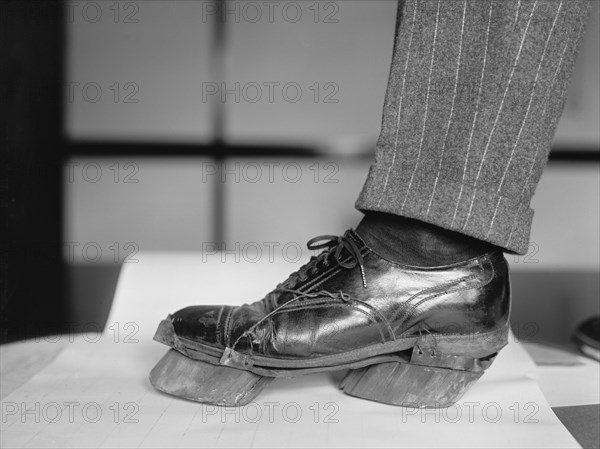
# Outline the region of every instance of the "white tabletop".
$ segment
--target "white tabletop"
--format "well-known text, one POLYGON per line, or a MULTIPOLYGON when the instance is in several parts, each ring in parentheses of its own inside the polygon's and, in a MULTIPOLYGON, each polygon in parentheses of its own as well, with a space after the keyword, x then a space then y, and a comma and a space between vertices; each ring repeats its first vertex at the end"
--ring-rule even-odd
POLYGON ((552 412, 551 406, 600 403, 598 363, 587 362, 573 367, 541 368, 534 363, 520 343, 511 335, 509 344, 479 382, 452 408, 441 410, 406 409, 348 397, 335 387, 342 373, 312 375, 290 380, 277 379, 251 404, 240 409, 222 408, 189 402, 158 393, 150 385, 147 379, 150 369, 168 349, 150 339, 160 319, 182 307, 193 304, 240 304, 260 298, 299 265, 276 259, 262 259, 256 263, 227 261, 223 263, 219 255, 145 253, 140 255, 138 263, 124 265, 105 333, 56 337, 57 341, 28 342, 2 346, 2 446, 119 447, 233 447, 373 447, 578 447, 577 442, 552 412), (31 366, 35 356, 26 356, 16 350, 38 345, 47 365, 41 369, 31 366), (5 354, 10 354, 9 364, 21 365, 20 377, 13 373, 5 383, 5 354))

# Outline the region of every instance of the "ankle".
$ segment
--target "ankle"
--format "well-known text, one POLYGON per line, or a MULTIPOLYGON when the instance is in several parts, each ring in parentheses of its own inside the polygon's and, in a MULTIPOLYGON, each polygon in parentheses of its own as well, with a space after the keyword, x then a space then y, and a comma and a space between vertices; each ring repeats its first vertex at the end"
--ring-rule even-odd
POLYGON ((466 235, 414 219, 378 212, 368 212, 358 226, 356 232, 370 248, 383 257, 392 261, 409 265, 429 267, 445 265, 468 260, 498 249, 495 245, 470 237, 466 235))

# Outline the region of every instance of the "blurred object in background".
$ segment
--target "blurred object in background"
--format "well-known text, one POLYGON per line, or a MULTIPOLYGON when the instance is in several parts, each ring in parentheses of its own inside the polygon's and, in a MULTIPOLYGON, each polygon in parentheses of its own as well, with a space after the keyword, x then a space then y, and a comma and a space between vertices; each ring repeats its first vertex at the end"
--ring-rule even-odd
MULTIPOLYGON (((391 61, 397 2, 386 0, 357 0, 305 3, 281 4, 269 15, 268 7, 255 2, 249 5, 242 1, 222 2, 226 11, 224 22, 224 79, 215 79, 211 52, 216 44, 215 23, 220 19, 209 1, 158 1, 148 2, 121 2, 119 15, 109 7, 97 11, 96 2, 70 3, 68 7, 65 88, 66 99, 65 132, 71 140, 208 143, 214 136, 211 120, 216 99, 225 106, 225 137, 228 142, 300 144, 343 155, 359 152, 372 152, 380 130, 383 101, 391 61)), ((597 43, 600 39, 599 23, 600 5, 595 1, 564 112, 553 145, 565 151, 589 150, 599 152, 600 89, 598 85, 600 66, 597 43)))
POLYGON ((0 133, 0 177, 2 229, 2 249, 0 256, 0 342, 62 331, 68 311, 64 285, 64 272, 60 255, 61 248, 62 206, 61 152, 63 107, 61 87, 64 76, 62 63, 64 38, 63 18, 59 2, 27 2, 8 0, 0 2, 0 53, 3 61, 0 67, 0 115, 2 126, 0 133))
POLYGON ((222 106, 225 112, 224 137, 228 143, 301 144, 327 151, 372 153, 380 128, 383 101, 392 53, 397 2, 386 0, 352 0, 336 2, 284 2, 272 5, 273 11, 264 3, 237 1, 218 2, 225 10, 222 20, 210 1, 158 1, 149 2, 122 2, 119 20, 115 21, 114 11, 106 6, 97 20, 95 8, 86 6, 89 2, 73 3, 73 19, 67 22, 67 81, 73 94, 66 105, 65 132, 71 140, 208 143, 214 136, 212 117, 216 108, 222 106), (224 49, 222 73, 216 73, 211 53, 218 42, 217 23, 224 29, 224 49))
POLYGON ((582 353, 590 357, 600 361, 600 317, 596 316, 589 319, 582 323, 576 330, 574 334, 574 338, 582 353))

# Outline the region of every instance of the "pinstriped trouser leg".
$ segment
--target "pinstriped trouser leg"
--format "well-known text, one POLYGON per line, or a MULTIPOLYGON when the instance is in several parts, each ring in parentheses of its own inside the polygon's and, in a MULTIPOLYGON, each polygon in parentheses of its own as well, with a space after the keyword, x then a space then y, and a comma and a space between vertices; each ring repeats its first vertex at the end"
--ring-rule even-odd
POLYGON ((533 214, 530 202, 546 162, 553 136, 564 105, 568 85, 590 7, 590 0, 400 0, 396 38, 383 115, 382 130, 377 145, 376 159, 356 204, 358 210, 385 212, 417 219, 472 236, 518 253, 526 253, 533 214))

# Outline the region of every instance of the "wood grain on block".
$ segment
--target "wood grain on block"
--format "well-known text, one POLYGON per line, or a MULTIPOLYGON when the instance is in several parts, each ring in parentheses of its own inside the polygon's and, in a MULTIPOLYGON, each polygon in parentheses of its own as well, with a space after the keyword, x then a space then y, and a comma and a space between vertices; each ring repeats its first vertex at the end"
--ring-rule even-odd
POLYGON ((150 373, 150 382, 157 389, 163 392, 186 399, 204 403, 225 406, 239 406, 246 405, 254 399, 272 379, 246 371, 219 365, 215 365, 191 359, 171 349, 158 363, 150 373))
POLYGON ((482 375, 483 371, 475 372, 391 362, 384 363, 350 371, 338 386, 347 394, 361 398, 389 404, 410 407, 440 408, 449 406, 456 402, 482 375))

